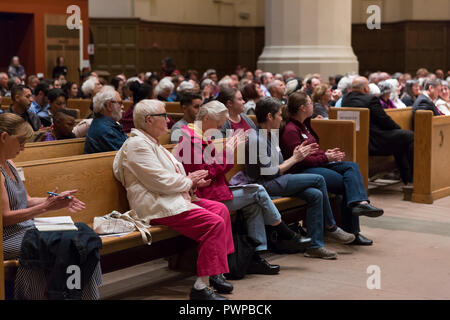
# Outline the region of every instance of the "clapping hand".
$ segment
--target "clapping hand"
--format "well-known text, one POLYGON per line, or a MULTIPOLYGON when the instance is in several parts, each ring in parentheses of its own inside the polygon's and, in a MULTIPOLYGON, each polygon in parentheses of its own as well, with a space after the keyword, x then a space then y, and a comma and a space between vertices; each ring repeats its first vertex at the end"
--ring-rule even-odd
POLYGON ((328 149, 325 153, 325 154, 330 162, 336 161, 339 162, 345 157, 345 153, 340 151, 339 147, 334 149, 328 149))
POLYGON ((297 161, 295 162, 300 162, 310 155, 315 153, 318 149, 319 147, 317 143, 315 143, 307 144, 306 140, 299 145, 294 149, 293 155, 292 157, 297 161))
POLYGON ((187 177, 188 178, 193 182, 192 188, 195 189, 198 185, 199 187, 199 183, 201 184, 207 181, 203 180, 208 176, 209 173, 208 170, 196 170, 198 171, 190 172, 187 177))

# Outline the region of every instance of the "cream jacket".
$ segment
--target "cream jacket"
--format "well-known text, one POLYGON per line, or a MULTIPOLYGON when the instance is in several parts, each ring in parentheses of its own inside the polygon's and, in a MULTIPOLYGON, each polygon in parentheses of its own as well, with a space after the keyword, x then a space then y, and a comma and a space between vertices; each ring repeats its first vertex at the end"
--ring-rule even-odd
POLYGON ((127 191, 127 196, 131 210, 134 209, 139 217, 149 223, 153 219, 166 217, 176 215, 185 211, 200 207, 192 203, 188 193, 192 186, 192 181, 187 177, 182 164, 168 151, 162 146, 153 141, 151 137, 142 131, 133 128, 130 135, 116 155, 113 166, 114 175, 120 181, 127 191))

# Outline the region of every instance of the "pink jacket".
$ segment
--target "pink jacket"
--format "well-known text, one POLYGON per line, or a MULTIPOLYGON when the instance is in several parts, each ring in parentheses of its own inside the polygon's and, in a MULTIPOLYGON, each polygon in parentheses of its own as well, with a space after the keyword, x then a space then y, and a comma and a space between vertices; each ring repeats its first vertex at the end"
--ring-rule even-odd
POLYGON ((183 134, 176 150, 176 156, 179 161, 183 163, 184 168, 187 174, 194 171, 201 170, 208 170, 209 174, 205 180, 212 179, 211 184, 207 187, 196 189, 196 195, 200 198, 218 201, 232 200, 233 196, 229 188, 225 175, 233 167, 234 163, 226 164, 226 150, 222 153, 217 152, 213 142, 211 140, 205 141, 198 132, 194 132, 193 125, 187 125, 182 127, 183 134), (183 151, 191 149, 190 155, 184 155, 183 151), (205 159, 205 153, 212 156, 205 159), (208 148, 206 152, 204 150, 208 148))

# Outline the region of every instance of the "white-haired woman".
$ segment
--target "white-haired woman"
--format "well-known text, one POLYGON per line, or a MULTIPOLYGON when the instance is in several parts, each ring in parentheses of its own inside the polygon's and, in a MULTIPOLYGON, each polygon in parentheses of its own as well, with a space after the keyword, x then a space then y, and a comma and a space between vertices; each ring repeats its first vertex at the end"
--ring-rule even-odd
POLYGON ((122 118, 123 107, 123 103, 119 93, 111 86, 105 86, 96 95, 93 100, 95 117, 91 124, 87 133, 84 151, 85 154, 114 151, 120 149, 120 148, 127 138, 122 126, 122 125, 117 122, 122 118))
POLYGON ((229 210, 241 210, 247 218, 248 232, 249 236, 259 244, 256 248, 252 261, 247 272, 262 274, 278 274, 280 266, 270 264, 260 256, 260 252, 267 250, 267 239, 264 225, 272 226, 279 234, 281 240, 278 250, 283 251, 296 252, 306 248, 312 240, 303 238, 298 234, 289 229, 281 219, 281 215, 263 186, 255 184, 249 185, 241 185, 230 189, 225 175, 234 166, 234 158, 232 154, 238 143, 245 143, 245 135, 242 131, 227 140, 225 147, 221 152, 217 151, 211 139, 212 136, 221 136, 220 130, 228 118, 228 109, 220 101, 211 101, 201 107, 194 124, 188 124, 182 128, 182 136, 175 154, 183 164, 185 172, 195 172, 199 170, 206 170, 208 174, 205 179, 209 184, 197 188, 196 195, 202 198, 215 200, 224 203, 229 210))
POLYGON ((379 99, 380 103, 384 110, 385 109, 390 109, 397 108, 396 106, 390 98, 391 94, 393 90, 392 84, 386 81, 382 81, 378 83, 378 86, 380 90, 380 94, 379 99))
POLYGON ((193 194, 195 189, 207 185, 204 179, 208 174, 206 170, 199 170, 186 175, 183 165, 167 150, 158 141, 158 137, 168 132, 167 125, 168 121, 164 103, 160 101, 146 99, 138 103, 135 107, 133 117, 135 128, 131 129, 130 137, 123 145, 116 155, 113 166, 115 176, 126 188, 130 208, 135 210, 138 216, 151 225, 165 225, 198 242, 197 279, 190 293, 190 298, 194 300, 227 300, 222 296, 216 293, 208 287, 208 281, 220 293, 229 293, 233 290, 233 286, 225 280, 222 274, 229 272, 228 268, 227 255, 234 251, 229 213, 226 207, 219 202, 196 198, 193 194))
MULTIPOLYGON (((99 79, 95 76, 90 76, 82 85, 81 90, 85 98, 89 99, 93 99, 98 92, 102 89, 102 85, 99 81, 99 79)), ((94 116, 93 108, 93 104, 92 102, 90 107, 91 111, 86 118, 91 120, 94 116)))
POLYGON ((405 108, 407 107, 402 101, 399 97, 402 90, 402 86, 397 79, 388 79, 384 81, 388 83, 391 85, 392 89, 390 96, 390 98, 393 103, 396 107, 397 108, 405 108))
POLYGON ((164 77, 158 84, 155 89, 157 97, 158 100, 163 101, 168 101, 168 98, 171 93, 174 89, 174 85, 170 77, 164 77))

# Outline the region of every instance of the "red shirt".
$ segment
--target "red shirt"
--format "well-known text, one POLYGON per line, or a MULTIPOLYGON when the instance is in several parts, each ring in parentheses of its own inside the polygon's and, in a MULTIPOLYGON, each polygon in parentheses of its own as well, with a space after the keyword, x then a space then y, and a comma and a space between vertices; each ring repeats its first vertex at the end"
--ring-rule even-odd
MULTIPOLYGON (((294 149, 304 141, 307 140, 307 144, 316 143, 320 143, 317 135, 310 126, 310 119, 305 120, 304 125, 298 121, 291 118, 285 128, 280 139, 280 146, 284 159, 290 158, 293 154, 294 149)), ((289 171, 291 173, 297 173, 302 171, 307 168, 318 167, 329 162, 329 161, 323 150, 319 149, 316 153, 310 155, 303 160, 292 167, 289 171)))
POLYGON ((212 160, 216 157, 216 150, 212 141, 205 141, 196 133, 194 131, 191 126, 185 124, 182 128, 183 134, 178 145, 175 156, 182 163, 187 174, 194 171, 201 170, 208 170, 209 174, 204 180, 212 179, 211 184, 209 186, 202 188, 197 188, 196 195, 201 198, 218 201, 223 201, 232 199, 233 195, 228 186, 228 183, 225 176, 226 173, 233 168, 234 163, 228 164, 226 162, 226 155, 225 150, 221 155, 217 155, 218 160, 223 160, 218 163, 212 160), (183 150, 189 150, 190 147, 191 153, 185 159, 190 161, 183 161, 183 150), (205 160, 205 155, 211 155, 211 158, 205 160), (209 148, 205 153, 205 148, 209 148), (202 161, 194 161, 197 159, 202 161))
POLYGON ((243 117, 239 117, 241 118, 241 121, 238 123, 234 123, 233 121, 229 120, 232 128, 235 131, 240 130, 238 129, 243 129, 245 131, 251 129, 250 125, 247 123, 243 117))

